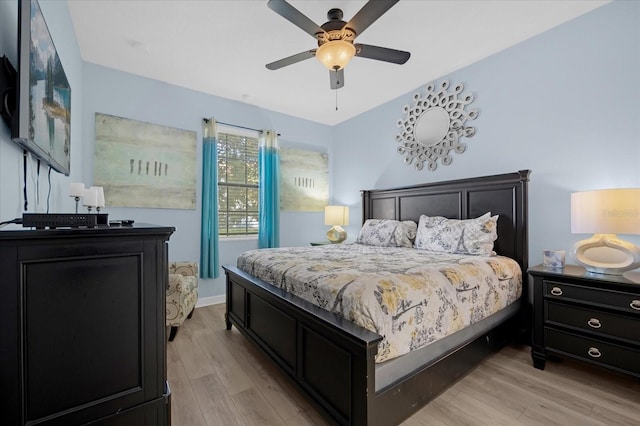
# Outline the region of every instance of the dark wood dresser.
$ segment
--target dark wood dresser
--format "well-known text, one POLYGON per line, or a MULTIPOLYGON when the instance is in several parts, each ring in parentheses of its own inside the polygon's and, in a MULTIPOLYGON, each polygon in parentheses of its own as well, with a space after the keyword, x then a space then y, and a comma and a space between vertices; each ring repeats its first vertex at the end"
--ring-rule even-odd
POLYGON ((534 301, 532 358, 535 368, 544 369, 548 353, 571 357, 620 372, 640 377, 640 285, 621 276, 597 274, 586 272, 582 267, 567 265, 561 270, 551 270, 539 265, 528 269, 534 281, 533 295, 534 301))
POLYGON ((170 425, 170 392, 166 377, 165 289, 168 277, 167 258, 167 242, 175 228, 140 224, 135 226, 30 230, 26 229, 0 230, 0 423, 8 425, 77 425, 90 423, 100 425, 170 425))

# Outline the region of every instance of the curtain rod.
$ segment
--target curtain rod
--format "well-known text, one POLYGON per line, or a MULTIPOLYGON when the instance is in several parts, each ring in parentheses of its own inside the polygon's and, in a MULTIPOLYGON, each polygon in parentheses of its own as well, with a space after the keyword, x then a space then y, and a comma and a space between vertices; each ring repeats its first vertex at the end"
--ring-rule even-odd
MULTIPOLYGON (((237 128, 238 129, 252 130, 255 132, 262 133, 262 130, 258 129, 255 129, 251 127, 240 126, 236 124, 226 123, 225 122, 216 120, 216 123, 237 128)), ((201 119, 206 123, 208 123, 210 119, 206 118, 201 119)))
MULTIPOLYGON (((216 123, 232 127, 248 130, 255 131, 261 133, 263 132, 263 130, 257 129, 252 128, 239 125, 232 124, 219 121, 216 120, 216 123)), ((203 118, 203 121, 208 122, 209 122, 209 118, 203 118)), ((277 136, 281 136, 281 134, 277 132, 277 136)))

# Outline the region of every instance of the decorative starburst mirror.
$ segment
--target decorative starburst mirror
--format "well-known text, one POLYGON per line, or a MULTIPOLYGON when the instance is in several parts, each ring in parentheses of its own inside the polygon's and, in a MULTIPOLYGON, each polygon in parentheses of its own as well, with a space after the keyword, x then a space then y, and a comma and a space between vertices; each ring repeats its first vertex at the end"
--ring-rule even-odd
POLYGON ((460 141, 462 136, 471 137, 475 135, 475 128, 466 126, 467 120, 474 120, 478 115, 478 110, 465 110, 473 102, 474 98, 472 94, 463 94, 464 87, 462 83, 458 84, 452 91, 448 91, 449 83, 446 79, 437 88, 433 83, 426 86, 426 92, 424 96, 419 93, 414 94, 412 106, 407 105, 403 107, 404 118, 397 121, 397 126, 401 129, 395 138, 400 145, 397 149, 398 153, 404 156, 405 165, 413 164, 416 170, 422 170, 426 161, 428 170, 432 171, 436 170, 438 160, 444 165, 449 165, 452 161, 451 150, 461 155, 466 149, 466 144, 460 141))

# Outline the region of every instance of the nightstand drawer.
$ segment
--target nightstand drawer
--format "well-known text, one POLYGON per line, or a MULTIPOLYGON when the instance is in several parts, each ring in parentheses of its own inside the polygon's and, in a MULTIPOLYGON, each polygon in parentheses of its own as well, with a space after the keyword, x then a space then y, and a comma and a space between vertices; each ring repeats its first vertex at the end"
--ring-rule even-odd
POLYGON ((595 306, 599 306, 638 314, 640 317, 640 295, 615 291, 607 289, 601 289, 571 284, 550 280, 544 280, 544 297, 547 299, 570 300, 588 304, 595 306))
POLYGON ((640 377, 640 350, 629 348, 607 343, 594 339, 587 338, 564 332, 552 329, 545 328, 545 336, 546 346, 548 350, 564 353, 585 360, 599 364, 606 367, 608 366, 640 377))
POLYGON ((636 317, 617 315, 563 304, 545 301, 545 322, 601 334, 614 338, 624 339, 632 342, 632 343, 640 341, 640 316, 636 317))

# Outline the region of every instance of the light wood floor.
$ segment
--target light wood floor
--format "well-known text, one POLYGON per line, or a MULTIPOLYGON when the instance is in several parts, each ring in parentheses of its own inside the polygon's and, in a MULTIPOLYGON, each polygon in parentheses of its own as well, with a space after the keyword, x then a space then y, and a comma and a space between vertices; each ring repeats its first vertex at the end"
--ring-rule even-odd
MULTIPOLYGON (((569 360, 548 362, 544 372, 532 367, 529 347, 508 346, 484 362, 403 424, 407 426, 430 425, 640 425, 640 381, 569 360)), ((168 342, 168 378, 171 389, 172 426, 223 425, 261 425, 326 425, 325 421, 272 363, 236 330, 226 331, 224 321, 224 304, 198 308, 191 319, 186 320, 173 342, 168 342)))

